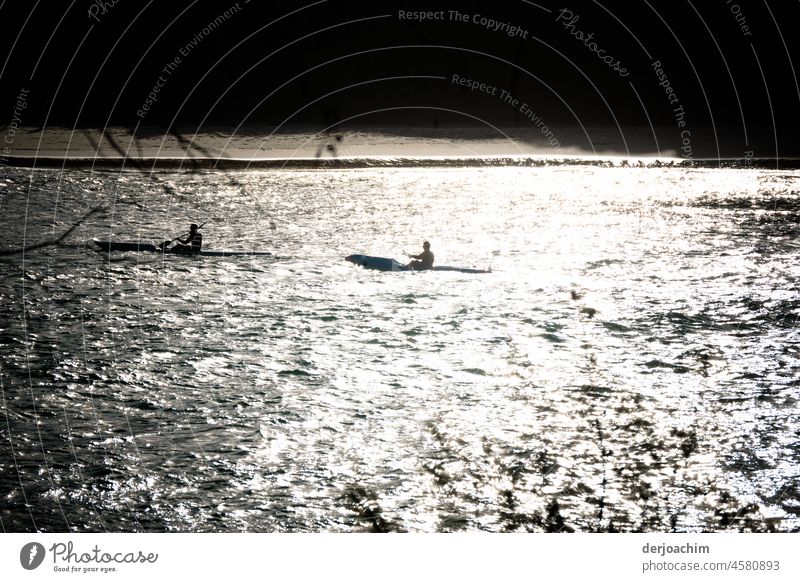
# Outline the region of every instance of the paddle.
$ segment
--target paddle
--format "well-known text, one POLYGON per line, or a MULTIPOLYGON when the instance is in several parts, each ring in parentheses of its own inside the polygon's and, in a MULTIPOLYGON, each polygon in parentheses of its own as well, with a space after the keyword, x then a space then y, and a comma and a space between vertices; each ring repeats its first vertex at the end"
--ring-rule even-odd
MULTIPOLYGON (((415 258, 415 255, 412 255, 403 250, 403 252, 407 258, 415 258)), ((409 266, 409 270, 414 274, 416 273, 416 270, 412 267, 409 266)))
MULTIPOLYGON (((174 242, 184 236, 190 233, 190 231, 183 231, 183 232, 171 240, 162 242, 159 246, 161 249, 165 249, 174 242)), ((199 230, 208 222, 204 222, 196 229, 199 230)))

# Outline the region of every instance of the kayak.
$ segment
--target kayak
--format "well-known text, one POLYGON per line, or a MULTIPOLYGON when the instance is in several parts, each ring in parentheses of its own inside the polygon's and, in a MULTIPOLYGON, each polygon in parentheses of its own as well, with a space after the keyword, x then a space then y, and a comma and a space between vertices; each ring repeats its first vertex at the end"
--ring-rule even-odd
MULTIPOLYGON (((355 254, 345 257, 345 260, 368 269, 383 271, 410 271, 415 270, 393 259, 389 258, 371 256, 365 255, 355 254)), ((479 269, 448 266, 435 266, 429 270, 436 271, 445 271, 480 274, 481 273, 489 273, 492 271, 479 269)))
POLYGON ((202 250, 199 252, 188 252, 179 248, 170 248, 163 250, 155 245, 149 243, 139 242, 126 242, 104 241, 93 239, 93 241, 101 250, 110 251, 158 252, 159 253, 189 256, 271 256, 272 252, 262 251, 230 250, 202 250))

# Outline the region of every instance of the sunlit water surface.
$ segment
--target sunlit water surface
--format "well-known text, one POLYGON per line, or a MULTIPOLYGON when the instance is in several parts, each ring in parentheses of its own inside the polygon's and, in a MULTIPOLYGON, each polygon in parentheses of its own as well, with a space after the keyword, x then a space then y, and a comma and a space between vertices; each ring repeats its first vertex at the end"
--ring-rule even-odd
POLYGON ((56 238, 91 209, 98 208, 62 244, 0 258, 0 373, 3 417, 0 421, 0 523, 4 531, 643 531, 798 530, 800 456, 798 294, 799 174, 767 171, 560 167, 175 173, 143 174, 2 170, 0 249, 56 238), (206 248, 271 249, 277 256, 225 258, 96 252, 90 238, 149 241, 172 237, 191 221, 202 223, 206 248), (439 264, 493 268, 492 274, 372 272, 342 261, 351 252, 396 257, 419 250, 430 239, 439 264))

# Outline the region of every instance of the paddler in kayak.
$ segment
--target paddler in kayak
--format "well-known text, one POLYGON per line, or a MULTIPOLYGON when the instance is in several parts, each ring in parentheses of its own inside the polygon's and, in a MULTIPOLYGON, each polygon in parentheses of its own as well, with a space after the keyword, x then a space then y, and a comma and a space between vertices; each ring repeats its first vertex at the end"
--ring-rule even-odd
POLYGON ((417 271, 418 270, 428 270, 433 267, 434 259, 434 254, 430 251, 430 242, 426 241, 423 244, 423 252, 417 255, 407 255, 414 260, 407 265, 410 269, 417 271))
MULTIPOLYGON (((190 226, 190 230, 188 236, 184 239, 179 238, 175 239, 180 243, 170 249, 171 251, 180 253, 191 254, 195 254, 200 252, 202 247, 202 235, 197 224, 192 223, 190 226)), ((160 245, 162 248, 166 249, 172 241, 166 241, 160 245)))

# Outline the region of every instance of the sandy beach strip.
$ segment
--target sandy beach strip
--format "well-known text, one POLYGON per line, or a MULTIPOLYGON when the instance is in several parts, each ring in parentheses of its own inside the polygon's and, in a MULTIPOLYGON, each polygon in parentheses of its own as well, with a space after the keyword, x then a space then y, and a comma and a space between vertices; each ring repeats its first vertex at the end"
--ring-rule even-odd
POLYGON ((127 128, 87 129, 47 128, 18 128, 0 154, 0 165, 23 167, 157 170, 164 169, 209 169, 234 170, 284 168, 288 169, 402 167, 588 165, 637 166, 797 168, 800 164, 796 158, 776 158, 771 155, 756 156, 753 150, 743 150, 730 129, 714 131, 709 128, 696 132, 689 153, 680 151, 679 142, 667 149, 662 136, 670 136, 669 128, 604 128, 555 128, 546 134, 532 128, 401 128, 367 127, 325 132, 309 128, 276 129, 268 127, 206 128, 201 132, 193 129, 140 128, 134 133, 127 128))

